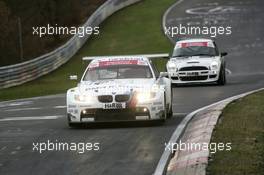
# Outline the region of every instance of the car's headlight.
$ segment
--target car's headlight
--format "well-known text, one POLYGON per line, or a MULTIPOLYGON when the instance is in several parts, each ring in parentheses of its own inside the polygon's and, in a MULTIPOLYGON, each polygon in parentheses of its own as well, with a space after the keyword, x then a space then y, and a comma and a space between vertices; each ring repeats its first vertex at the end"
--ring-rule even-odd
POLYGON ((217 70, 219 68, 219 64, 216 62, 211 63, 211 66, 210 66, 212 70, 217 70))
POLYGON ((168 62, 167 67, 169 72, 173 71, 177 71, 177 65, 173 62, 168 62))
POLYGON ((137 92, 136 94, 136 98, 138 103, 143 103, 147 101, 148 101, 156 96, 156 93, 154 92, 137 92))
POLYGON ((90 102, 94 99, 90 96, 86 95, 75 94, 77 95, 74 95, 74 99, 77 101, 82 102, 90 102))

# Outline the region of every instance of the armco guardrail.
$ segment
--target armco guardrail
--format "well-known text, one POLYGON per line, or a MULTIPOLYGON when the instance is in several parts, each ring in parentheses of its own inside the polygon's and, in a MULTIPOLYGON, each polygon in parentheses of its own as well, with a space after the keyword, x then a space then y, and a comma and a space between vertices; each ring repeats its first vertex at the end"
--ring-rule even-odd
MULTIPOLYGON (((55 50, 51 52, 31 60, 21 63, 13 65, 8 66, 0 67, 0 89, 6 88, 22 84, 29 81, 33 80, 50 72, 56 69, 68 61, 82 46, 91 35, 87 35, 83 37, 79 37, 77 33, 66 43, 60 47, 55 50)), ((127 6, 139 1, 141 0, 108 0, 93 13, 83 26, 86 27, 96 27, 108 17, 115 12, 127 6)))

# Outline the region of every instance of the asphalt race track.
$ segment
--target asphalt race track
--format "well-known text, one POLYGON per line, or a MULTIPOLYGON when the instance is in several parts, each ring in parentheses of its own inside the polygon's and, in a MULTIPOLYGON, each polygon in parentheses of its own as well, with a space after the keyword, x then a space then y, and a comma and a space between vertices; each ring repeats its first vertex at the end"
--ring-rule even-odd
MULTIPOLYGON (((260 0, 247 0, 249 1, 229 0, 214 1, 208 0, 183 0, 181 3, 175 6, 168 12, 165 23, 167 27, 179 26, 180 23, 185 26, 189 25, 198 26, 232 26, 232 35, 220 35, 215 39, 221 52, 227 51, 229 55, 226 57, 228 77, 227 78, 227 85, 223 87, 219 86, 202 86, 175 88, 174 91, 174 100, 175 106, 174 111, 186 113, 193 111, 193 110, 231 96, 262 87, 264 84, 264 52, 263 48, 264 44, 264 35, 262 29, 264 25, 263 16, 264 18, 264 13, 260 8, 264 6, 264 2, 260 0)), ((170 39, 175 41, 183 36, 176 36, 170 39)))
MULTIPOLYGON (((263 9, 264 4, 264 0, 214 0, 186 0, 171 9, 166 18, 166 26, 176 26, 180 24, 211 25, 232 26, 232 35, 226 36, 219 36, 216 40, 221 51, 226 51, 230 54, 226 57, 228 73, 228 83, 226 86, 204 85, 177 87, 174 88, 174 103, 173 105, 174 117, 161 126, 157 125, 153 126, 144 124, 139 125, 135 124, 127 125, 128 124, 105 125, 88 128, 73 129, 69 129, 66 124, 65 111, 66 111, 65 100, 65 95, 59 95, 42 98, 30 99, 0 103, 0 174, 3 175, 55 174, 116 175, 121 174, 136 175, 149 175, 153 173, 162 153, 164 149, 164 143, 169 140, 171 135, 184 116, 194 110, 226 98, 235 95, 264 86, 264 34, 263 30, 264 26, 264 13, 263 9), (91 151, 81 154, 71 151, 48 151, 41 153, 33 150, 33 143, 49 141, 58 142, 100 142, 100 151, 91 151)), ((171 39, 176 41, 177 37, 171 39)))

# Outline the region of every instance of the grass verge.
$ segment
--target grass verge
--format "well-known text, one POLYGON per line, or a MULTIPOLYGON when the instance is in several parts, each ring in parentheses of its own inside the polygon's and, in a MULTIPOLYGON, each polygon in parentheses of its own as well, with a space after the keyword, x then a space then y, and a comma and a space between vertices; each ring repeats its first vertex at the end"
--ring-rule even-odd
MULTIPOLYGON (((70 61, 55 71, 49 74, 31 82, 15 87, 0 90, 0 101, 13 99, 47 95, 61 93, 65 93, 66 90, 76 85, 76 82, 69 81, 68 77, 72 74, 76 74, 80 77, 88 63, 82 63, 81 58, 85 56, 98 55, 134 54, 144 54, 164 52, 170 52, 173 46, 163 34, 161 23, 163 14, 170 5, 176 1, 174 0, 164 0, 160 1, 154 0, 145 0, 132 6, 126 8, 114 14, 100 26, 100 35, 92 38, 88 41, 70 61)), ((164 62, 157 62, 158 66, 160 69, 164 67, 164 62)))
POLYGON ((264 169, 264 102, 264 92, 260 92, 249 96, 230 104, 223 112, 218 124, 213 133, 211 142, 219 143, 221 142, 225 143, 232 142, 232 150, 224 152, 217 152, 212 158, 212 162, 209 163, 208 170, 208 174, 219 175, 217 174, 234 175, 240 175, 244 174, 248 175, 252 174, 257 175, 263 175, 264 169))

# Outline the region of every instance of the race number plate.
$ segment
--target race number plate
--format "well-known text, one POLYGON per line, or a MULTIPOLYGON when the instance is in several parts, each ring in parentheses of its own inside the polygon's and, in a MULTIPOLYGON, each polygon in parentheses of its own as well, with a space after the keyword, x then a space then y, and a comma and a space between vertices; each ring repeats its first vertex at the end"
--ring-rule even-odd
POLYGON ((198 76, 200 74, 197 72, 187 72, 187 75, 190 76, 198 76))
POLYGON ((103 109, 122 109, 126 108, 126 104, 124 103, 106 103, 105 105, 104 103, 103 109))

